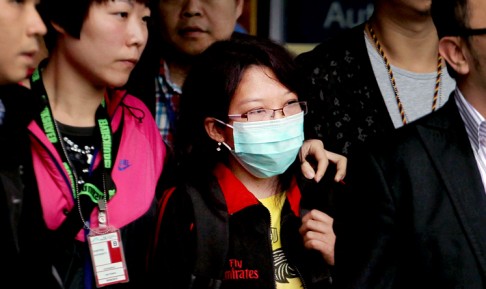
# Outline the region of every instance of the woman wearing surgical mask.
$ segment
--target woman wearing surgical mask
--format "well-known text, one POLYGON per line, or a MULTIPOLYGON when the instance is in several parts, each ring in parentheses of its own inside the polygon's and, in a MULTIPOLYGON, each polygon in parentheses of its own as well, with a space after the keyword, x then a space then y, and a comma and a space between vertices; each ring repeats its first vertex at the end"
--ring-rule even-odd
POLYGON ((321 211, 310 207, 303 208, 298 157, 304 139, 303 124, 308 107, 306 102, 299 101, 300 79, 291 56, 283 47, 266 39, 243 35, 231 40, 216 42, 202 54, 188 76, 183 88, 178 134, 175 145, 184 175, 180 178, 178 186, 165 194, 161 202, 151 271, 156 284, 164 284, 159 288, 328 288, 331 283, 329 267, 334 263, 334 246, 335 236, 332 229, 333 218, 321 211))

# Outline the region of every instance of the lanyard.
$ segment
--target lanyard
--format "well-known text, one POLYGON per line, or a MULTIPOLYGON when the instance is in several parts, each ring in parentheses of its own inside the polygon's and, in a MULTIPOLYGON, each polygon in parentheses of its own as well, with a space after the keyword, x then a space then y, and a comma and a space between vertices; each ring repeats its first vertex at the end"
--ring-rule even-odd
POLYGON ((60 153, 63 165, 67 172, 70 179, 73 198, 78 200, 79 205, 79 195, 83 194, 89 196, 94 203, 98 204, 102 201, 106 206, 106 192, 109 198, 113 197, 115 190, 114 186, 106 189, 106 177, 111 179, 112 157, 112 135, 109 118, 106 109, 105 99, 103 99, 95 114, 96 122, 96 126, 100 133, 102 147, 103 181, 103 190, 101 190, 91 183, 85 183, 81 191, 78 187, 78 178, 74 167, 69 159, 65 148, 61 138, 61 134, 57 125, 54 119, 45 88, 42 81, 40 70, 43 66, 44 62, 34 72, 31 77, 31 83, 32 91, 37 95, 41 97, 44 106, 40 113, 40 118, 44 132, 51 143, 55 146, 57 151, 60 153))
MULTIPOLYGON (((116 190, 111 175, 111 171, 113 163, 112 155, 113 147, 112 133, 108 114, 106 108, 105 98, 102 100, 95 113, 96 127, 99 132, 97 144, 101 137, 102 168, 101 172, 102 176, 102 191, 92 183, 85 182, 81 191, 78 184, 78 177, 74 166, 69 158, 58 126, 53 116, 45 88, 42 79, 40 71, 45 65, 47 61, 43 61, 32 75, 30 81, 32 90, 34 94, 41 98, 43 107, 40 113, 40 120, 44 133, 59 153, 70 180, 72 195, 76 202, 80 218, 84 225, 85 233, 93 231, 102 234, 110 231, 107 219, 107 203, 114 195, 116 190), (98 228, 90 228, 90 221, 84 219, 81 207, 80 195, 87 195, 98 207, 98 228), (107 189, 107 182, 109 186, 107 189)), ((92 288, 93 271, 89 255, 84 262, 84 283, 87 288, 92 288)), ((96 153, 93 158, 90 171, 93 167, 96 157, 96 153)))

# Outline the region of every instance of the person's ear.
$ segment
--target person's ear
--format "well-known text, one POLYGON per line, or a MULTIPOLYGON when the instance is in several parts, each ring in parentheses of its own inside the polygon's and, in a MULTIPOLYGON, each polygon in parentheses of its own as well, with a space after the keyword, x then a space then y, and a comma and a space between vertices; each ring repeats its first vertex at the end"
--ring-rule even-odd
POLYGON ((237 19, 241 16, 243 12, 244 4, 245 1, 243 0, 235 0, 236 2, 236 17, 237 15, 236 19, 237 19))
POLYGON ((204 122, 206 132, 210 138, 217 142, 224 142, 225 140, 223 133, 223 129, 219 123, 212 117, 207 117, 204 122))
POLYGON ((465 40, 458 36, 447 36, 440 39, 439 44, 439 52, 445 60, 453 69, 457 74, 462 75, 469 73, 469 64, 468 57, 472 57, 471 56, 468 51, 467 43, 465 43, 465 40))
POLYGON ((66 34, 65 29, 63 28, 58 24, 52 21, 50 23, 55 30, 59 33, 62 34, 66 34))

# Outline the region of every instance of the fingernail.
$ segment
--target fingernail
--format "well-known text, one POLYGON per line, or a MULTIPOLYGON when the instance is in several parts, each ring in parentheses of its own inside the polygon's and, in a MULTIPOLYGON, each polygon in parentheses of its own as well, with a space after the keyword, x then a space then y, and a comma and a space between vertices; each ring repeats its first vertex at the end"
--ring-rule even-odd
POLYGON ((315 177, 315 173, 311 170, 305 170, 304 175, 307 179, 313 179, 315 177))

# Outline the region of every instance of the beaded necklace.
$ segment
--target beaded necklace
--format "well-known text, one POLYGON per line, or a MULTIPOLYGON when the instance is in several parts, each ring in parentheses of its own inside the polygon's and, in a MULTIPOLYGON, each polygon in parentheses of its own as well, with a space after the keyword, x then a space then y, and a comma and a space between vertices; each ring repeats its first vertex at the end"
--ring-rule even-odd
MULTIPOLYGON (((395 96, 402 121, 403 125, 407 125, 407 117, 402 103, 399 95, 398 90, 394 76, 392 71, 391 66, 379 41, 376 35, 368 21, 366 27, 370 34, 373 40, 377 50, 381 56, 388 72, 389 77, 395 96)), ((439 97, 439 93, 442 76, 442 58, 440 54, 438 54, 437 72, 437 76, 435 84, 433 100, 432 107, 432 111, 436 111, 439 97)))

